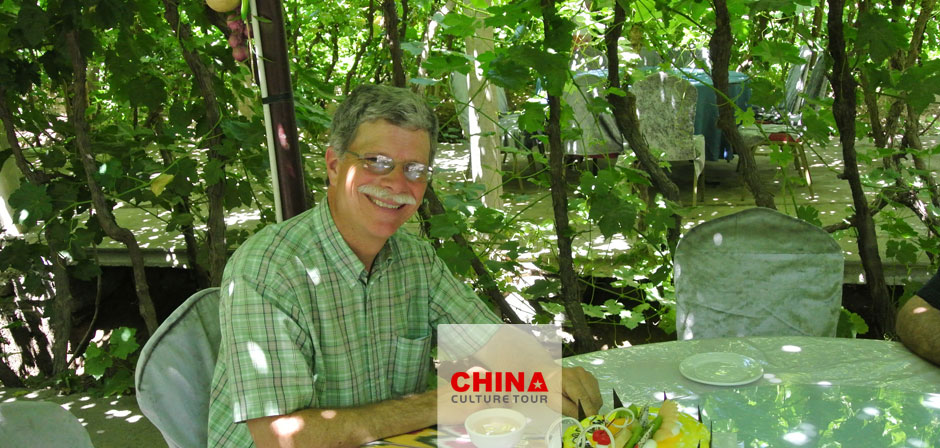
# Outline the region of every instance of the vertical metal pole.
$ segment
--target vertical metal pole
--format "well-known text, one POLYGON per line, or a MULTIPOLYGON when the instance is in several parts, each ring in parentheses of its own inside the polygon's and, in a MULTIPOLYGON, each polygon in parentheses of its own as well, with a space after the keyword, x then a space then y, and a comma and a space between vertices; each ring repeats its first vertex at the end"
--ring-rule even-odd
POLYGON ((298 137, 286 44, 282 4, 280 0, 251 0, 253 35, 255 39, 255 51, 265 119, 267 126, 269 153, 272 153, 272 181, 274 185, 276 214, 278 222, 293 217, 307 209, 302 161, 299 150, 298 137))

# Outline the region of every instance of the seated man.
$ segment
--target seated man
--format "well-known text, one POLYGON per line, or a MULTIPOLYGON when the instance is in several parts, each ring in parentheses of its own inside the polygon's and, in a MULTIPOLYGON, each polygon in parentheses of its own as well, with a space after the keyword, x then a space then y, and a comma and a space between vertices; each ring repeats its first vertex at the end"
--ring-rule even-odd
POLYGON ((905 304, 898 313, 896 324, 896 331, 903 343, 913 352, 935 364, 940 365, 940 272, 939 272, 911 298, 905 304))
MULTIPOLYGON (((498 319, 466 285, 456 280, 429 244, 399 229, 417 210, 428 184, 437 138, 437 120, 425 101, 406 89, 364 85, 353 92, 335 112, 325 159, 329 183, 326 200, 290 220, 266 227, 243 244, 229 260, 222 279, 220 313, 222 340, 212 386, 209 422, 209 446, 351 446, 436 424, 437 392, 426 390, 432 335, 439 323, 499 323, 498 319)), ((572 412, 571 402, 580 400, 589 414, 601 405, 596 379, 581 368, 564 370, 562 381, 566 412, 572 412)))

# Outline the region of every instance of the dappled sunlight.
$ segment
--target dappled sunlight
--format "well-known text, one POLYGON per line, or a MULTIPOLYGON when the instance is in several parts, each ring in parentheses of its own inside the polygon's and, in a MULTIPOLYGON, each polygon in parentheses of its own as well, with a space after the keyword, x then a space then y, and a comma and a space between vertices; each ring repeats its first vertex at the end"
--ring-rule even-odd
POLYGON ((782 379, 771 373, 766 373, 762 376, 768 383, 773 384, 780 384, 784 381, 782 379))
POLYGON ((794 345, 785 345, 781 347, 782 351, 790 353, 798 353, 802 351, 802 348, 798 346, 794 345))
POLYGON ((721 246, 723 241, 723 236, 720 232, 716 232, 713 236, 713 242, 715 246, 721 246))
POLYGON ((105 412, 108 417, 106 418, 123 418, 127 417, 131 415, 132 411, 128 410, 122 410, 112 409, 105 412))
POLYGON ((280 437, 290 437, 299 432, 304 428, 304 423, 301 417, 284 416, 276 419, 271 422, 271 426, 275 433, 280 437))
POLYGON ((310 278, 311 283, 315 286, 319 285, 321 280, 320 276, 320 272, 318 268, 309 268, 306 270, 309 280, 310 278))
MULTIPOLYGON (((788 442, 789 442, 795 446, 802 446, 806 445, 810 442, 811 436, 804 432, 795 431, 797 432, 791 432, 783 436, 783 439, 788 442)), ((810 427, 809 429, 814 431, 812 434, 815 434, 814 428, 809 425, 803 424, 810 427)), ((801 428, 805 431, 807 429, 801 428)))
POLYGON ((231 212, 226 216, 225 221, 226 225, 231 226, 251 222, 260 221, 261 217, 260 211, 244 211, 240 212, 231 212))
POLYGON ((269 372, 269 363, 264 349, 254 342, 247 342, 246 345, 247 351, 254 367, 258 372, 259 374, 264 375, 269 372))
POLYGON ((923 398, 921 402, 924 407, 940 410, 940 394, 930 393, 931 394, 926 394, 923 398))

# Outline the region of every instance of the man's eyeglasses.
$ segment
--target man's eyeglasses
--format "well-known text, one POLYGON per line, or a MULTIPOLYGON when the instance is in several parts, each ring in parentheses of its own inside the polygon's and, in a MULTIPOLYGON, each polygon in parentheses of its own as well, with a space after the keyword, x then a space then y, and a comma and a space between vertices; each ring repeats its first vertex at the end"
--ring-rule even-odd
MULTIPOLYGON (((395 162, 392 158, 379 154, 366 154, 362 155, 349 151, 344 151, 344 153, 356 157, 369 172, 379 175, 385 175, 391 173, 399 162, 395 162)), ((416 162, 405 162, 400 164, 402 165, 405 177, 408 181, 420 182, 427 181, 431 175, 432 171, 432 167, 422 163, 416 162)))

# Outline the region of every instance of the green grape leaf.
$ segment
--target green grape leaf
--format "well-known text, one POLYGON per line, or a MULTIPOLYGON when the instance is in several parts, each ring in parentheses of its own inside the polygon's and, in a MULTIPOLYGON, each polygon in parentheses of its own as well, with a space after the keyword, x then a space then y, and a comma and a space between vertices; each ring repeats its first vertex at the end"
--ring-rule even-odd
POLYGON ((857 40, 860 47, 868 47, 869 55, 874 63, 879 65, 892 56, 899 50, 907 50, 910 32, 905 21, 895 21, 875 10, 869 9, 859 14, 858 25, 857 29, 865 31, 858 34, 857 40))
POLYGON ((110 351, 113 356, 122 359, 127 359, 128 355, 136 351, 140 346, 135 338, 136 328, 120 327, 112 332, 110 339, 110 351))
POLYGON ((876 11, 869 9, 859 14, 858 23, 858 29, 866 31, 858 34, 858 44, 862 47, 868 47, 869 55, 874 63, 879 65, 892 56, 899 50, 906 50, 908 46, 910 31, 904 21, 895 21, 876 11))
POLYGON ((446 241, 437 251, 438 256, 441 257, 454 274, 459 275, 467 275, 471 270, 471 262, 473 255, 467 251, 468 250, 452 241, 446 241))
POLYGON ((207 186, 210 186, 222 181, 225 177, 225 174, 223 164, 220 160, 216 159, 209 160, 204 169, 204 176, 207 186))
POLYGON ((162 173, 151 181, 150 191, 156 196, 160 196, 163 192, 168 184, 172 181, 175 176, 171 174, 162 173))
POLYGON ((95 343, 90 343, 86 349, 85 356, 84 373, 91 375, 96 379, 100 379, 104 375, 105 371, 113 365, 113 359, 95 343))
POLYGON ((753 54, 770 63, 789 64, 803 64, 807 61, 800 57, 800 52, 798 47, 794 44, 790 42, 782 42, 763 40, 754 47, 753 54))
POLYGON ((406 51, 412 55, 416 56, 421 54, 424 48, 421 42, 402 42, 400 45, 402 50, 406 51))
POLYGON ((604 302, 603 308, 606 312, 612 315, 619 315, 625 309, 623 305, 618 301, 613 299, 609 299, 604 302))
POLYGON ((458 218, 455 213, 447 213, 443 214, 431 216, 429 220, 430 226, 430 236, 433 238, 446 239, 461 232, 461 227, 458 223, 458 218))
POLYGON ((424 61, 423 66, 428 72, 429 75, 440 78, 448 75, 452 72, 457 72, 465 75, 469 73, 471 66, 471 62, 465 54, 454 52, 437 52, 430 56, 424 61))
POLYGON ((601 306, 599 306, 582 303, 581 305, 585 315, 591 317, 602 319, 605 317, 605 313, 601 306))
POLYGON ((47 192, 45 186, 37 186, 28 182, 23 182, 18 189, 10 195, 9 200, 10 204, 15 211, 17 222, 26 226, 31 227, 41 220, 49 219, 53 213, 53 208, 52 201, 47 192))
POLYGON ((81 280, 89 281, 95 279, 102 272, 98 264, 91 260, 82 260, 69 270, 72 275, 81 280))
POLYGON ((133 389, 135 385, 133 372, 126 368, 122 368, 114 373, 114 375, 106 379, 104 386, 100 389, 100 394, 105 397, 109 397, 126 393, 129 390, 133 389))
POLYGON ((627 317, 622 319, 620 323, 630 329, 635 329, 645 318, 644 312, 651 307, 648 303, 643 303, 638 305, 627 311, 627 317))
POLYGON ((502 53, 498 53, 484 68, 488 79, 498 86, 511 90, 518 90, 524 88, 529 80, 529 68, 508 54, 502 53))
POLYGON ((861 316, 844 308, 841 308, 836 333, 837 337, 852 338, 859 334, 865 334, 870 330, 867 324, 861 316))
POLYGON ((552 315, 557 315, 564 312, 564 305, 552 302, 544 302, 540 304, 544 310, 552 315))
POLYGON ((817 209, 811 205, 797 205, 796 209, 797 217, 809 223, 822 228, 822 223, 819 217, 820 213, 818 209, 817 209))
POLYGON ((461 38, 472 36, 476 31, 474 18, 464 15, 455 11, 447 14, 440 23, 443 25, 442 33, 461 38))
POLYGON ((480 208, 474 212, 475 219, 472 227, 479 232, 492 234, 500 232, 504 226, 502 212, 491 208, 480 208))
POLYGON ((21 5, 17 18, 17 22, 11 31, 11 35, 19 35, 27 47, 32 48, 38 48, 44 40, 46 31, 49 24, 47 14, 33 1, 23 1, 21 5))
POLYGON ((560 288, 560 281, 556 278, 539 278, 530 286, 529 286, 524 289, 524 293, 530 297, 548 297, 559 294, 560 288))

